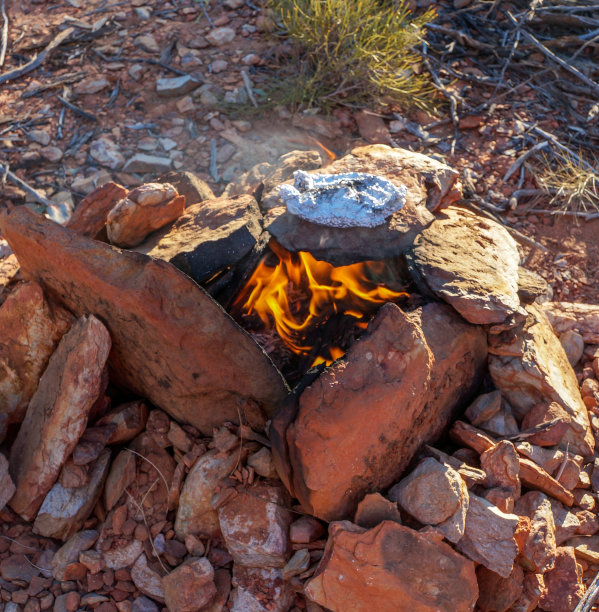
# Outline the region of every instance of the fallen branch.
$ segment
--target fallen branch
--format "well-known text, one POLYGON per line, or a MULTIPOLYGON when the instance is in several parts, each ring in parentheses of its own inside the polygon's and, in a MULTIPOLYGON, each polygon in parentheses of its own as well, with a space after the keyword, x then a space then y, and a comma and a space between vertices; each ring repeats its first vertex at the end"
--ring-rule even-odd
MULTIPOLYGON (((596 94, 599 94, 599 84, 594 81, 581 72, 578 68, 572 66, 551 51, 534 36, 525 30, 521 30, 523 36, 542 52, 547 57, 558 64, 563 68, 571 73, 587 84, 596 94)), ((517 26, 519 25, 517 21, 511 13, 507 11, 508 17, 513 24, 517 26)))
POLYGON ((589 587, 586 591, 585 594, 579 602, 574 611, 575 612, 590 612, 593 606, 599 595, 599 574, 597 574, 589 587))
POLYGON ((0 172, 14 184, 30 195, 39 203, 45 206, 55 205, 55 203, 48 199, 42 194, 34 188, 32 187, 9 170, 8 166, 0 165, 0 172))
POLYGON ((51 54, 55 49, 66 41, 74 32, 74 28, 68 28, 57 35, 45 48, 38 56, 24 65, 0 75, 0 85, 20 77, 38 68, 51 54))
POLYGON ((96 116, 78 107, 59 95, 57 95, 58 100, 65 106, 67 107, 77 114, 89 120, 98 122, 98 120, 96 116))
POLYGON ((527 159, 535 153, 549 145, 549 141, 547 140, 537 144, 530 149, 525 153, 518 158, 510 167, 501 181, 505 183, 520 167, 524 162, 527 159))

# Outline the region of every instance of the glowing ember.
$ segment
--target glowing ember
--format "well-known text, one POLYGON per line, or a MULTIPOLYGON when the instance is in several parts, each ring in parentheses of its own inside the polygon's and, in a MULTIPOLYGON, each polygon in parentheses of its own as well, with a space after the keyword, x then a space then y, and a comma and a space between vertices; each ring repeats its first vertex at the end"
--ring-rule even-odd
POLYGON ((407 297, 406 293, 392 290, 382 284, 381 279, 388 270, 384 262, 366 262, 338 267, 316 259, 306 252, 291 254, 272 240, 270 246, 279 259, 278 264, 270 264, 267 257, 260 263, 233 305, 232 314, 237 318, 258 317, 266 330, 274 328, 285 345, 295 354, 301 356, 314 355, 313 365, 324 362, 328 364, 343 355, 345 350, 334 333, 335 321, 348 318, 354 327, 365 328, 369 319, 383 303, 407 297), (324 342, 318 338, 325 326, 332 326, 333 330, 330 339, 324 342))

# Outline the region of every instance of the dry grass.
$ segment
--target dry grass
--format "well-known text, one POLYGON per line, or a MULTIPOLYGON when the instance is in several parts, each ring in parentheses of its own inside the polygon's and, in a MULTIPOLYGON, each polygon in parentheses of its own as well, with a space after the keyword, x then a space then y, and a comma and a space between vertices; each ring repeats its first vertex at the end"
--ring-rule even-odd
POLYGON ((599 164, 597 158, 590 163, 580 154, 575 156, 566 152, 551 157, 544 155, 541 162, 541 171, 535 176, 543 189, 551 196, 551 204, 564 211, 569 211, 579 213, 599 212, 599 164))
POLYGON ((329 107, 339 104, 355 106, 377 102, 384 104, 392 103, 405 110, 416 108, 430 108, 435 94, 427 74, 417 74, 414 70, 421 58, 414 48, 423 40, 425 24, 433 19, 435 14, 430 10, 419 16, 413 15, 403 0, 267 0, 267 4, 276 16, 277 21, 294 45, 296 56, 292 74, 281 80, 270 96, 294 107, 329 107))

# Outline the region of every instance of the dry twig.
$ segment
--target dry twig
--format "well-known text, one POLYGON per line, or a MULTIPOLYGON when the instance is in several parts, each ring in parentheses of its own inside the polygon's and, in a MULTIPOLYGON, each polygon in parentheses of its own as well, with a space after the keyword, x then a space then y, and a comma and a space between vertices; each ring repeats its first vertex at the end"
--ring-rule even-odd
POLYGON ((3 22, 2 26, 0 48, 0 68, 4 65, 8 41, 8 17, 6 13, 5 6, 5 0, 1 0, 0 11, 2 15, 3 22))

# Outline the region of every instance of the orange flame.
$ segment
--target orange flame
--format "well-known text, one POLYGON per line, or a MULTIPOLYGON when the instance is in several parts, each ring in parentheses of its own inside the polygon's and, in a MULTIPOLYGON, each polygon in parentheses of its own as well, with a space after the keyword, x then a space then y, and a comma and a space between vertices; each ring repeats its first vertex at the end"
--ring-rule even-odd
MULTIPOLYGON (((260 263, 233 305, 232 310, 249 315, 257 315, 267 329, 274 326, 282 341, 297 355, 308 355, 314 349, 310 342, 310 332, 321 322, 334 315, 346 315, 356 319, 355 325, 364 329, 371 314, 383 303, 396 300, 409 294, 392 290, 373 280, 382 275, 385 270, 384 262, 365 262, 345 266, 335 267, 327 262, 316 260, 309 252, 290 253, 272 240, 270 246, 280 260, 276 265, 270 265, 264 260, 260 263), (293 299, 299 292, 301 297, 293 299)), ((344 350, 333 344, 327 348, 328 355, 317 356, 312 366, 324 362, 328 365, 344 354, 344 350)))

